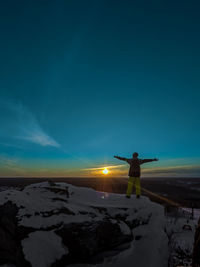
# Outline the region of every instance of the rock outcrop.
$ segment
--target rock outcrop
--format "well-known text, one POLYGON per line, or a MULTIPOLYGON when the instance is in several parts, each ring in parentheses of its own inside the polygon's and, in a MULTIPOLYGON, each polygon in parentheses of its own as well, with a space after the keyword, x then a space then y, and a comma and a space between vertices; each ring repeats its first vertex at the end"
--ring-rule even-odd
MULTIPOLYGON (((121 254, 121 265, 126 259, 123 255, 123 251, 130 256, 133 250, 133 245, 137 243, 138 245, 135 251, 139 257, 143 253, 141 248, 147 242, 148 249, 164 255, 163 248, 167 246, 167 241, 163 228, 164 212, 161 206, 151 202, 145 197, 139 200, 133 198, 129 200, 122 195, 99 192, 86 188, 80 188, 64 183, 55 183, 43 182, 45 183, 34 184, 26 187, 21 190, 7 190, 0 193, 0 264, 11 264, 22 267, 25 266, 41 267, 54 266, 66 266, 77 263, 86 264, 91 264, 104 262, 106 258, 110 257, 114 258, 121 254), (156 233, 160 235, 154 239, 156 233)), ((143 258, 136 266, 144 266, 150 259, 160 265, 159 257, 154 259, 148 251, 146 258, 143 258)), ((115 262, 109 266, 118 266, 115 258, 115 262)))

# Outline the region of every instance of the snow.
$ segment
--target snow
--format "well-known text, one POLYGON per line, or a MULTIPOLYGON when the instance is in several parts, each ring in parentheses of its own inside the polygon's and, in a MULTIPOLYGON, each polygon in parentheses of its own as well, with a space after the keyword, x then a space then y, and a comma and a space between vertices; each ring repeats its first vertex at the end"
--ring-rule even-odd
MULTIPOLYGON (((137 219, 140 224, 132 230, 134 238, 130 244, 129 248, 119 251, 117 255, 105 257, 103 263, 93 264, 72 264, 69 266, 96 267, 120 267, 124 266, 151 267, 167 267, 168 257, 168 238, 165 232, 166 224, 167 220, 164 214, 164 208, 160 205, 151 201, 146 197, 143 196, 138 200, 134 194, 130 200, 121 194, 98 192, 92 189, 81 187, 76 187, 72 185, 64 183, 55 183, 55 185, 51 185, 47 182, 33 184, 26 187, 22 191, 16 190, 9 190, 0 192, 0 200, 1 206, 9 200, 16 204, 20 208, 17 216, 19 225, 35 228, 35 232, 30 233, 28 237, 22 240, 22 244, 25 257, 33 267, 48 267, 55 261, 68 253, 68 249, 63 245, 62 240, 53 230, 48 231, 47 227, 58 226, 60 224, 79 223, 89 221, 98 221, 105 217, 103 213, 105 208, 107 213, 112 216, 127 216, 126 221, 133 221, 137 219), (48 189, 51 188, 58 190, 62 190, 60 194, 48 189), (69 197, 65 193, 67 189, 69 197), (102 208, 101 212, 97 211, 102 208)), ((185 221, 179 220, 177 224, 170 222, 167 223, 167 231, 174 231, 176 227, 182 234, 176 236, 176 242, 179 240, 182 245, 191 249, 194 233, 182 231, 182 226, 185 221)), ((126 223, 116 220, 124 234, 129 234, 131 230, 126 223)))
MULTIPOLYGON (((193 209, 193 215, 194 219, 196 219, 200 218, 200 209, 193 209)), ((192 209, 191 208, 187 208, 183 207, 181 208, 183 212, 184 211, 190 215, 191 217, 192 213, 192 209)))
MULTIPOLYGON (((49 186, 48 182, 43 182, 43 183, 28 185, 23 191, 13 190, 8 190, 0 193, 0 203, 3 204, 9 199, 19 207, 21 207, 18 216, 19 224, 24 226, 38 228, 38 229, 58 224, 62 222, 81 222, 91 220, 91 217, 81 214, 81 212, 94 212, 93 207, 101 207, 108 208, 109 213, 115 212, 117 208, 135 208, 139 210, 139 214, 132 213, 129 215, 130 219, 136 216, 139 217, 144 217, 148 215, 150 209, 155 208, 159 206, 159 212, 163 214, 163 209, 157 204, 149 201, 148 197, 143 197, 139 200, 134 198, 130 200, 124 197, 124 195, 118 194, 99 192, 92 189, 77 187, 63 183, 56 183, 55 189, 66 189, 66 185, 70 194, 69 200, 66 196, 57 194, 48 190, 49 186), (58 216, 55 212, 61 209, 66 209, 75 214, 73 215, 60 213, 58 216), (52 216, 46 217, 40 215, 44 214, 52 211, 52 216), (58 197, 64 201, 52 201, 57 197, 58 197)), ((102 216, 98 213, 97 221, 102 216)))
POLYGON ((170 264, 169 266, 190 266, 192 261, 192 255, 194 240, 194 238, 197 222, 196 220, 189 220, 186 218, 182 217, 176 218, 170 217, 172 218, 168 218, 168 220, 166 223, 166 230, 167 234, 170 238, 169 246, 170 258, 169 260, 170 264), (185 225, 190 226, 190 230, 184 228, 185 225), (186 255, 183 258, 182 255, 186 255))
POLYGON ((36 231, 34 232, 29 234, 29 238, 24 239, 22 242, 23 249, 25 256, 26 259, 31 263, 32 267, 45 267, 49 266, 58 259, 60 259, 63 255, 68 253, 68 249, 62 245, 62 241, 60 237, 59 237, 52 231, 36 231))
POLYGON ((124 233, 126 235, 130 234, 130 228, 127 226, 128 225, 123 222, 120 222, 118 223, 123 234, 124 233))

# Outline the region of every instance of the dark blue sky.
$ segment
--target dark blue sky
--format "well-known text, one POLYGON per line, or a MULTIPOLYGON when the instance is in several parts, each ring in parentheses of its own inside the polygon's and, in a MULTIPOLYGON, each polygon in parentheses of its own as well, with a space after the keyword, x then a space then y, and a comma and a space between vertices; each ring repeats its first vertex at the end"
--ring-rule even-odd
MULTIPOLYGON (((200 5, 199 1, 112 1, 108 0, 104 1, 66 1, 62 0, 54 1, 9 0, 0 2, 0 31, 1 35, 0 50, 0 105, 0 162, 1 176, 48 176, 93 175, 83 169, 121 164, 113 158, 114 154, 130 157, 133 151, 138 151, 142 157, 157 157, 161 160, 157 163, 148 164, 146 171, 154 175, 159 169, 159 175, 200 175, 199 161, 200 157, 199 123, 200 111, 199 105, 200 85, 199 73, 200 69, 200 20, 199 16, 200 5)), ((124 175, 128 169, 115 167, 120 175, 124 175)))

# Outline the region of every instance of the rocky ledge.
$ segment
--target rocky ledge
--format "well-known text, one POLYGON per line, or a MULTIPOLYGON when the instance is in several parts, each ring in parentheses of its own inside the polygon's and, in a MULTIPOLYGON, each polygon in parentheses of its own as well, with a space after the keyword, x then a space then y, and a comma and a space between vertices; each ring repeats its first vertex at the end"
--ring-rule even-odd
POLYGON ((98 192, 92 189, 76 187, 69 184, 64 183, 42 182, 44 183, 33 184, 26 187, 21 190, 7 190, 0 193, 0 264, 8 264, 5 266, 17 266, 21 267, 26 266, 40 267, 55 266, 91 266, 102 263, 102 266, 122 266, 132 259, 138 261, 136 266, 165 266, 164 259, 167 263, 167 238, 164 232, 164 212, 161 206, 152 202, 147 197, 126 199, 123 195, 98 192))

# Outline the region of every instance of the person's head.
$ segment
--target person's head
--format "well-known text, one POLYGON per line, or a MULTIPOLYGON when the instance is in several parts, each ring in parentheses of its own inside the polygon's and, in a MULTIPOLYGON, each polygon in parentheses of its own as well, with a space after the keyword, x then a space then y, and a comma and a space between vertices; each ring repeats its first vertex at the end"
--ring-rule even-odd
POLYGON ((137 158, 139 154, 136 152, 133 153, 133 158, 137 158))

